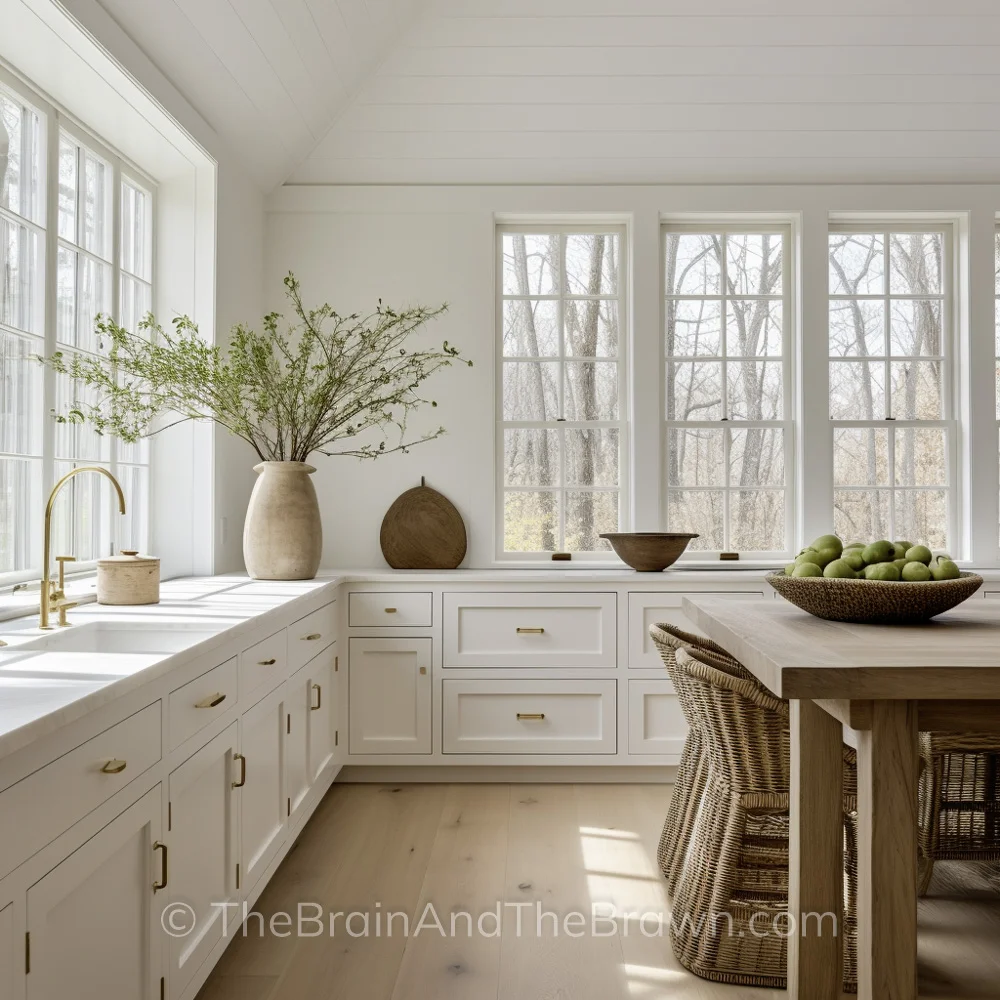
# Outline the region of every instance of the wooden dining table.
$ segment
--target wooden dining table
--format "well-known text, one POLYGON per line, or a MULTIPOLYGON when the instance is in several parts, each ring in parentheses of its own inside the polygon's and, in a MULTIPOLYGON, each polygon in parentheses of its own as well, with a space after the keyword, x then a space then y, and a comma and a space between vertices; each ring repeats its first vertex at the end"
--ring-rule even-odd
POLYGON ((857 747, 858 785, 858 995, 861 1000, 915 1000, 917 993, 918 732, 922 731, 997 732, 1000 742, 1000 606, 980 596, 927 623, 915 625, 867 625, 832 622, 813 617, 783 600, 745 601, 707 597, 685 598, 683 609, 702 631, 736 657, 774 694, 790 701, 790 763, 789 914, 799 931, 788 938, 788 991, 792 1000, 834 1000, 841 995, 841 943, 838 937, 816 933, 817 921, 802 921, 802 914, 841 913, 843 897, 842 745, 846 734, 857 747))

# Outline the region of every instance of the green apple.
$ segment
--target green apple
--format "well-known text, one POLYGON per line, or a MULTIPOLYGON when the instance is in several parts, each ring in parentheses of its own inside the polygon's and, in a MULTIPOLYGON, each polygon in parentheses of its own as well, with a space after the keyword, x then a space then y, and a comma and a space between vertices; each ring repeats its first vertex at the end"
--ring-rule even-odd
POLYGON ((806 564, 816 565, 821 570, 819 554, 811 550, 797 556, 793 563, 797 567, 806 564))
POLYGON ((923 545, 916 545, 907 550, 905 558, 909 561, 914 561, 922 563, 926 565, 930 563, 933 557, 930 549, 923 545))
POLYGON ((813 561, 817 562, 821 567, 825 567, 827 564, 840 558, 840 552, 837 548, 828 548, 819 549, 813 561))
POLYGON ((806 562, 796 566, 792 574, 793 577, 823 577, 823 571, 816 563, 806 562))
POLYGON ((931 579, 931 571, 923 561, 909 561, 903 568, 901 572, 902 581, 913 582, 923 582, 931 579))
POLYGON ((956 563, 950 559, 944 558, 939 558, 930 568, 930 572, 934 580, 942 581, 960 578, 960 570, 956 563))
POLYGON ((894 547, 895 556, 897 559, 904 558, 908 549, 912 547, 912 543, 908 541, 897 541, 893 543, 894 547))
POLYGON ((840 556, 843 550, 843 544, 840 538, 834 534, 828 534, 819 537, 812 543, 812 547, 818 551, 826 549, 831 549, 836 551, 835 558, 840 556))
POLYGON ((892 542, 885 540, 880 540, 867 545, 862 552, 862 556, 866 564, 868 565, 891 561, 895 558, 895 550, 892 542))
POLYGON ((893 564, 897 566, 901 572, 903 568, 904 568, 908 561, 905 557, 900 558, 893 559, 893 564))
POLYGON ((879 562, 866 566, 865 575, 866 580, 889 581, 900 581, 900 570, 893 562, 879 562))
POLYGON ((841 561, 847 562, 855 572, 860 571, 864 569, 865 564, 861 554, 860 550, 844 550, 841 561))
POLYGON ((849 561, 843 558, 833 560, 826 565, 823 571, 823 577, 830 578, 856 579, 856 572, 849 561))

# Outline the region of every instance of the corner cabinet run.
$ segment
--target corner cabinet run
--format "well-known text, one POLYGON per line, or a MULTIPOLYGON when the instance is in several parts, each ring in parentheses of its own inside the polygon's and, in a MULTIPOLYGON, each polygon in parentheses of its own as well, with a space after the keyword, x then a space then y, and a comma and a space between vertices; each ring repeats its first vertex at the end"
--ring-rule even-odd
POLYGON ((159 676, 0 760, 0 1000, 193 1000, 238 927, 241 906, 252 906, 343 764, 341 673, 336 642, 339 624, 338 584, 316 584, 313 590, 251 620, 227 643, 224 637, 205 652, 182 653, 159 676))
POLYGON ((477 583, 455 583, 461 572, 435 585, 388 583, 346 584, 349 687, 349 763, 359 765, 660 766, 678 763, 687 729, 676 695, 648 635, 649 624, 665 622, 696 632, 681 610, 684 597, 700 594, 759 600, 772 599, 759 575, 732 573, 592 574, 614 582, 586 584, 583 573, 536 574, 542 585, 530 583, 531 573, 507 573, 516 582, 498 587, 505 574, 500 570, 477 583))

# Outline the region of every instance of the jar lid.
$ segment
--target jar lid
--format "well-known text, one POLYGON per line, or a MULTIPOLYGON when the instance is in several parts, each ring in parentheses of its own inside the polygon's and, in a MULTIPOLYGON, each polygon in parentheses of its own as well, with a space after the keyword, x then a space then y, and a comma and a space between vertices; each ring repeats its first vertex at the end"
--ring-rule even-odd
POLYGON ((137 551, 131 550, 121 550, 119 554, 97 560, 98 566, 112 566, 126 564, 132 565, 137 564, 147 564, 154 565, 160 562, 159 557, 147 556, 140 556, 137 551))

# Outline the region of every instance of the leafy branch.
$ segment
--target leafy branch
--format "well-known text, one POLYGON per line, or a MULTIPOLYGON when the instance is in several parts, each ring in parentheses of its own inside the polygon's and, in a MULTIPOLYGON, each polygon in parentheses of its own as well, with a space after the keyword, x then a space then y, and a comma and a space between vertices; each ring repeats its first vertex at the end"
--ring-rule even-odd
POLYGON ((421 393, 422 384, 440 369, 457 362, 471 366, 446 340, 440 349, 414 350, 407 346, 411 334, 446 310, 447 306, 407 308, 398 312, 379 303, 373 314, 341 316, 326 302, 313 310, 303 304, 298 280, 289 272, 283 283, 295 317, 287 324, 282 313, 270 312, 263 318, 263 333, 242 325, 235 326, 227 349, 205 343, 191 318, 178 316, 167 331, 148 313, 133 334, 102 313, 94 321, 98 338, 108 347, 105 359, 59 352, 38 361, 93 390, 91 402, 77 401, 56 419, 64 423, 87 423, 99 434, 113 434, 129 444, 188 420, 212 419, 249 444, 263 461, 306 461, 311 453, 373 459, 429 441, 446 433, 443 427, 419 437, 408 436, 408 420, 417 409, 438 404, 421 393), (385 436, 377 442, 358 440, 375 428, 385 436))

